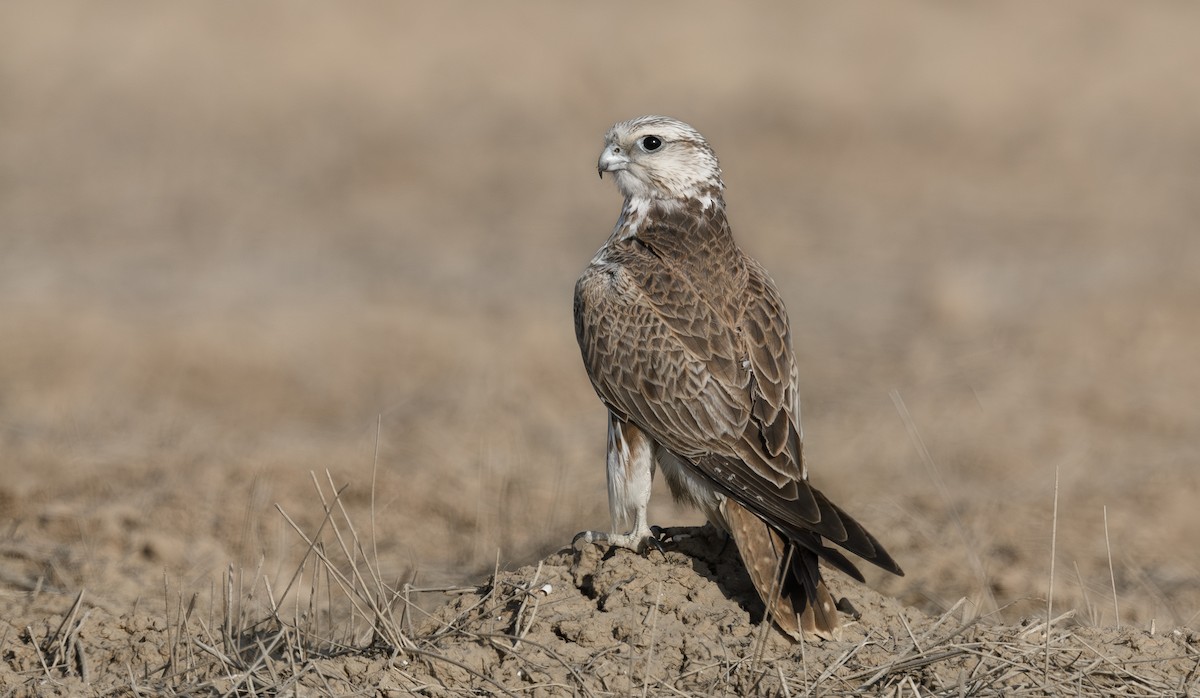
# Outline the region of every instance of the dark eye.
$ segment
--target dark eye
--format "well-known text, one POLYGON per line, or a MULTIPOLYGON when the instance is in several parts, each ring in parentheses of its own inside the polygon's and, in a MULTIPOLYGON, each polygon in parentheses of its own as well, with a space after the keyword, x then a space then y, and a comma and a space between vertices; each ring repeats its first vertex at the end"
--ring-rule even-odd
POLYGON ((643 138, 641 142, 642 147, 647 151, 652 151, 656 150, 662 146, 662 142, 660 138, 654 135, 650 135, 643 138))

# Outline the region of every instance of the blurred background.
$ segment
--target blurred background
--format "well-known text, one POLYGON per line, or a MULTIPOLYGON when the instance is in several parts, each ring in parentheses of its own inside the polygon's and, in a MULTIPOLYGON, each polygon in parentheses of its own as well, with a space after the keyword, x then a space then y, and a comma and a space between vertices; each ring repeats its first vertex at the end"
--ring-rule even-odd
MULTIPOLYGON (((1200 7, 1188 3, 808 4, 366 2, 350 4, 6 3, 0 11, 0 531, 0 617, 21 618, 64 606, 79 588, 115 612, 171 586, 205 588, 230 564, 289 576, 303 547, 274 507, 313 529, 324 515, 311 477, 348 486, 342 500, 364 536, 374 533, 385 577, 457 583, 534 561, 584 529, 607 527, 603 409, 586 382, 570 317, 573 282, 614 225, 621 198, 593 167, 610 123, 650 112, 681 117, 706 135, 723 162, 733 229, 743 247, 767 264, 791 310, 813 481, 881 537, 909 576, 870 575, 872 586, 933 613, 966 596, 977 611, 1010 619, 1044 609, 1055 540, 1055 606, 1097 622, 1123 623, 1196 626, 1200 611, 1200 309, 1200 83, 1200 7)), ((700 524, 699 514, 674 507, 660 482, 651 517, 656 524, 700 524)))

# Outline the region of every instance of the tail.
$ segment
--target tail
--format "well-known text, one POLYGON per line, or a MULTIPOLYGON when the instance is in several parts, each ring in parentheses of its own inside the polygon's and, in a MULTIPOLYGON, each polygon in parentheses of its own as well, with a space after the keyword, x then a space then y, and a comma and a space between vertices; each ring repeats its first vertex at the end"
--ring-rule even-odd
MULTIPOLYGON (((838 639, 840 622, 834 600, 821 576, 817 554, 804 547, 791 543, 760 518, 731 499, 726 498, 721 506, 726 525, 735 542, 752 581, 767 610, 768 617, 792 639, 799 641, 804 633, 825 639, 838 639)), ((815 546, 820 547, 819 538, 815 546)))

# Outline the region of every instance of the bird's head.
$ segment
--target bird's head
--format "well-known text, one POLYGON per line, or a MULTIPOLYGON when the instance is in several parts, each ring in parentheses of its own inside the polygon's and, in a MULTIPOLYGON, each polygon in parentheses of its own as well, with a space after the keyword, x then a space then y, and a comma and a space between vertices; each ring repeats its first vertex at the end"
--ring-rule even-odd
POLYGON ((657 200, 661 201, 698 200, 706 207, 722 201, 723 183, 717 158, 703 136, 687 124, 670 117, 651 115, 617 123, 605 135, 605 145, 597 164, 598 174, 613 173, 620 192, 628 199, 657 200))

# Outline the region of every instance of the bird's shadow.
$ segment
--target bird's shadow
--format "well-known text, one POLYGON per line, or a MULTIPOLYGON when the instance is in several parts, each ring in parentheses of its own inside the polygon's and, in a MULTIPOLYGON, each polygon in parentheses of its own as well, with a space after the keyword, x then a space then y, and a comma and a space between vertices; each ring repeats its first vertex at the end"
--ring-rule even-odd
MULTIPOLYGON (((723 596, 739 606, 756 625, 765 617, 765 607, 746 570, 734 542, 722 531, 707 523, 703 526, 670 528, 663 531, 661 548, 654 548, 638 553, 616 546, 572 545, 571 573, 579 591, 603 607, 617 590, 636 577, 636 569, 641 568, 648 572, 650 567, 690 567, 693 573, 712 582, 723 596)), ((669 571, 662 569, 652 573, 664 580, 670 576, 669 571)))
POLYGON ((707 523, 701 526, 669 529, 666 543, 667 549, 681 553, 690 559, 692 569, 701 576, 713 582, 726 598, 736 603, 749 614, 753 623, 759 623, 765 617, 765 607, 749 576, 735 544, 730 535, 707 523))

